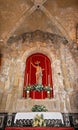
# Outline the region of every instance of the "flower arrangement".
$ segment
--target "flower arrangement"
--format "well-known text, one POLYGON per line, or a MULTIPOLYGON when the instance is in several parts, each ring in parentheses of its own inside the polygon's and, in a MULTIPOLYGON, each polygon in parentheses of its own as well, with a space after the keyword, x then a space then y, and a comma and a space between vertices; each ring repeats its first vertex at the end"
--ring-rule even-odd
POLYGON ((44 112, 48 111, 45 106, 41 105, 34 105, 32 108, 32 112, 44 112))
POLYGON ((31 90, 31 86, 29 85, 25 87, 24 86, 24 91, 26 91, 26 92, 31 90))
POLYGON ((26 86, 25 89, 27 91, 31 91, 35 90, 39 92, 43 91, 43 90, 47 91, 51 91, 53 89, 49 86, 45 86, 38 84, 37 84, 30 86, 31 85, 26 86))
POLYGON ((28 85, 29 86, 26 86, 25 90, 28 91, 32 90, 30 89, 32 88, 28 85))
POLYGON ((35 90, 39 92, 43 90, 44 90, 44 86, 39 84, 36 84, 32 86, 31 89, 31 90, 35 90))
POLYGON ((53 89, 51 87, 47 86, 45 86, 44 89, 46 91, 51 91, 53 89))
POLYGON ((44 122, 43 114, 40 115, 36 114, 35 118, 33 120, 33 127, 45 127, 46 125, 45 120, 44 122))

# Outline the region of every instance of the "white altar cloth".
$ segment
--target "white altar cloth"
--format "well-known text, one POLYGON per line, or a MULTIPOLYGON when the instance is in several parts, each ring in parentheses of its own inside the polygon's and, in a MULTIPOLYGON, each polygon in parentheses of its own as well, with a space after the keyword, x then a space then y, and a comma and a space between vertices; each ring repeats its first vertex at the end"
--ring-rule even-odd
POLYGON ((17 113, 15 117, 14 123, 15 123, 17 119, 35 119, 33 118, 37 115, 36 114, 40 115, 43 114, 43 118, 46 119, 61 119, 62 123, 65 123, 63 121, 63 117, 61 113, 59 112, 28 112, 24 113, 26 112, 20 112, 22 113, 17 113))

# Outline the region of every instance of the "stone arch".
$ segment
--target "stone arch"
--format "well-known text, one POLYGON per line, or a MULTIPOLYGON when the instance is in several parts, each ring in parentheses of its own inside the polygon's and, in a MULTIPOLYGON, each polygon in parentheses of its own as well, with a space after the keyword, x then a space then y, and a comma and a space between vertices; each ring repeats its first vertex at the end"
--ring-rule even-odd
POLYGON ((50 52, 51 51, 45 48, 44 47, 44 51, 43 48, 40 47, 40 48, 35 47, 37 48, 33 47, 31 48, 30 49, 25 51, 22 57, 22 60, 24 63, 25 64, 27 58, 34 53, 38 53, 36 52, 41 53, 45 54, 43 55, 48 55, 48 57, 52 63, 52 56, 55 56, 50 52))

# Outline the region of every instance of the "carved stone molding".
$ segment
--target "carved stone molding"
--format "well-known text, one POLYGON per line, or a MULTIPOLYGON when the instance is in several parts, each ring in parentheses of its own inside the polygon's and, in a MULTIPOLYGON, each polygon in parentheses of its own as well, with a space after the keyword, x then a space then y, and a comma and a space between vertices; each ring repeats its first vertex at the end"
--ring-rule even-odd
POLYGON ((64 44, 67 44, 68 42, 66 38, 58 35, 57 34, 53 34, 48 32, 44 32, 39 30, 37 30, 33 32, 27 32, 22 34, 18 36, 15 35, 10 37, 7 42, 9 45, 10 45, 15 42, 21 41, 23 44, 25 41, 34 42, 32 41, 37 41, 46 42, 47 43, 49 39, 53 44, 57 44, 55 43, 60 42, 64 44))

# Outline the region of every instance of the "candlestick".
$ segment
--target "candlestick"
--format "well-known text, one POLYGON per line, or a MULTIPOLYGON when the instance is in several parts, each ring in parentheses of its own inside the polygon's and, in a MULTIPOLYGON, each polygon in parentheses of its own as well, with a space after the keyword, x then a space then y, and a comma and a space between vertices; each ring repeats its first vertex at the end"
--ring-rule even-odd
POLYGON ((28 85, 28 72, 27 74, 27 78, 26 85, 28 85))
POLYGON ((48 75, 48 86, 50 86, 50 75, 48 75))

